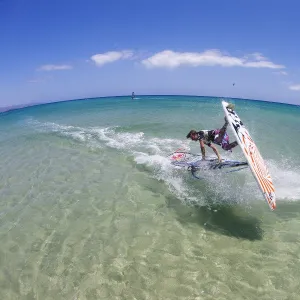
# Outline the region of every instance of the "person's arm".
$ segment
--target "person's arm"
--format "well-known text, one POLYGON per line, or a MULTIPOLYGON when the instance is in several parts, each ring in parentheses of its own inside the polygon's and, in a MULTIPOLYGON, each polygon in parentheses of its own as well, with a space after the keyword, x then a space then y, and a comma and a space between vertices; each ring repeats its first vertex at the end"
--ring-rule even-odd
POLYGON ((222 161, 219 153, 216 147, 212 144, 211 143, 210 148, 212 148, 214 152, 217 156, 219 161, 220 164, 221 162, 222 161))
POLYGON ((205 160, 205 145, 203 140, 201 140, 199 141, 202 155, 202 159, 205 160))

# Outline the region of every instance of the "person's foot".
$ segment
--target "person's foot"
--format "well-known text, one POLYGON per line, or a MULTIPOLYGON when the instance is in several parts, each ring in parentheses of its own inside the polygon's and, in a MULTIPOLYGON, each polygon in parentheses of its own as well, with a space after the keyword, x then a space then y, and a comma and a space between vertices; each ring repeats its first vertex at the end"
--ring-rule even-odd
POLYGON ((235 141, 230 144, 231 148, 231 149, 237 146, 238 146, 238 142, 236 141, 235 141))
POLYGON ((233 142, 228 145, 227 146, 225 149, 223 148, 225 150, 229 152, 232 152, 232 149, 237 146, 238 146, 238 145, 237 141, 235 141, 233 142))
POLYGON ((228 110, 229 109, 234 110, 234 106, 235 108, 234 104, 230 103, 227 105, 228 110))

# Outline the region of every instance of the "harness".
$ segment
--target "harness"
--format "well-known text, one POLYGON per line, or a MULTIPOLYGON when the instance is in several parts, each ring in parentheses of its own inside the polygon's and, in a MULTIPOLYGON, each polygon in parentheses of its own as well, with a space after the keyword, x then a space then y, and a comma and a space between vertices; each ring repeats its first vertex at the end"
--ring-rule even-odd
POLYGON ((208 144, 206 145, 210 146, 211 142, 214 142, 215 136, 214 130, 202 130, 198 132, 197 131, 198 137, 197 141, 198 140, 203 140, 205 144, 208 144))

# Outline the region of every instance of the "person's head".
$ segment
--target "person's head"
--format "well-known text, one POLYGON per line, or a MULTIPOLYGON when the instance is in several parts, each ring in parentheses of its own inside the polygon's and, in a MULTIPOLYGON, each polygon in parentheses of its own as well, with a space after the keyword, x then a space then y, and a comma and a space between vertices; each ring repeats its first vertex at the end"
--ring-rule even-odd
POLYGON ((186 138, 189 138, 193 140, 194 141, 196 141, 198 137, 197 131, 193 130, 189 130, 191 131, 187 134, 186 138))

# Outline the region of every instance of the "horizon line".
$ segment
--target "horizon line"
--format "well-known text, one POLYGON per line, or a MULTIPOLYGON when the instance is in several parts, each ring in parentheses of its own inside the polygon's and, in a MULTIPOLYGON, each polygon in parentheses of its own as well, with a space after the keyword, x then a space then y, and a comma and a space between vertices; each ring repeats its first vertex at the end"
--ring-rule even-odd
MULTIPOLYGON (((0 107, 0 114, 1 114, 17 110, 25 109, 30 107, 46 105, 62 103, 66 102, 79 101, 85 101, 97 99, 108 98, 118 98, 127 97, 131 98, 133 96, 131 95, 115 95, 111 96, 101 96, 93 97, 85 98, 87 97, 81 98, 69 99, 63 100, 59 100, 47 102, 39 102, 23 104, 18 104, 4 107, 0 107)), ((225 96, 217 96, 199 95, 177 94, 146 94, 136 95, 135 93, 135 97, 147 97, 151 96, 158 97, 162 96, 166 97, 170 96, 175 97, 182 97, 187 96, 185 97, 206 98, 211 98, 239 100, 253 101, 270 103, 284 105, 289 105, 293 106, 300 107, 300 105, 298 104, 287 103, 275 101, 271 101, 258 99, 245 98, 241 98, 225 96)))

